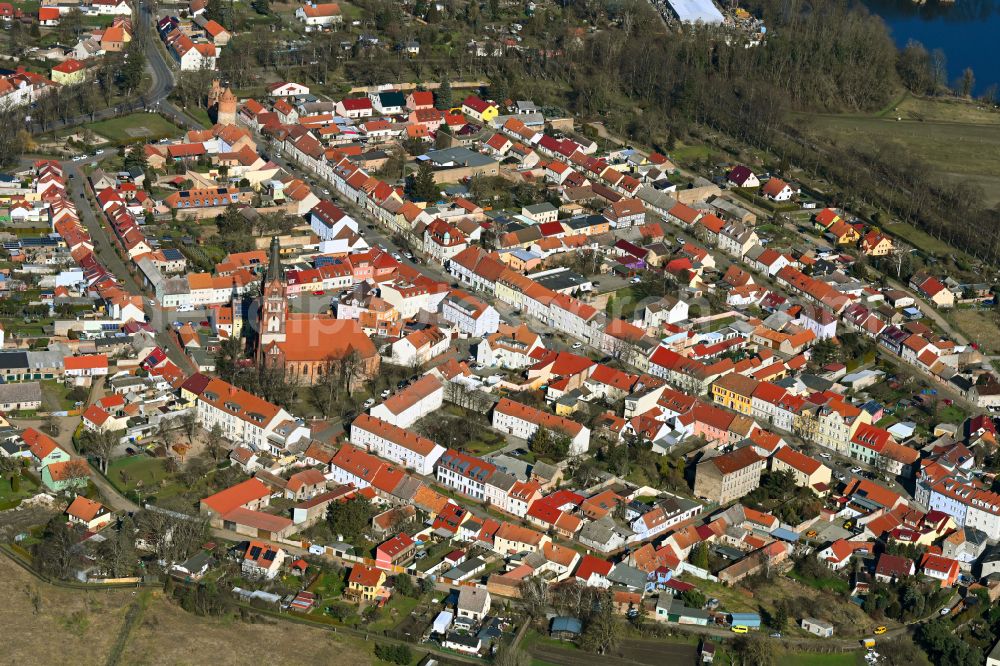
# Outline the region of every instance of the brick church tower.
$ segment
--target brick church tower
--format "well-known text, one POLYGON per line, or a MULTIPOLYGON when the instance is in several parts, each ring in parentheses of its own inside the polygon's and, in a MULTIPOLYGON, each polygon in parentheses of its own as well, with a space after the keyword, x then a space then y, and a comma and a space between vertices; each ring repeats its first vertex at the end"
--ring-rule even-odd
POLYGON ((238 100, 229 87, 223 88, 219 80, 215 78, 208 93, 208 106, 210 117, 212 117, 215 123, 225 125, 232 124, 236 124, 236 113, 238 100))
POLYGON ((262 279, 259 309, 257 353, 259 360, 263 362, 264 357, 272 343, 285 342, 285 330, 288 307, 283 269, 280 258, 280 244, 276 236, 271 239, 268 267, 262 279))

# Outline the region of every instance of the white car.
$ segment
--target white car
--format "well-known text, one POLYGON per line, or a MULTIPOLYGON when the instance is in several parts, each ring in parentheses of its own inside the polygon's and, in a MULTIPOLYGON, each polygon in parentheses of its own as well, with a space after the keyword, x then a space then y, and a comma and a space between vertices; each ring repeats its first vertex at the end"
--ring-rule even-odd
POLYGON ((828 460, 832 458, 831 454, 827 453, 819 453, 820 457, 828 460))
POLYGON ((391 389, 386 389, 382 391, 380 395, 383 400, 387 398, 391 393, 391 389))
POLYGON ((583 345, 582 343, 578 342, 577 342, 572 345, 572 349, 580 349, 583 345))
POLYGON ((853 467, 850 471, 854 474, 859 474, 863 472, 862 468, 858 467, 853 467))
POLYGON ((368 409, 374 406, 376 402, 374 398, 368 398, 364 403, 364 409, 368 409))

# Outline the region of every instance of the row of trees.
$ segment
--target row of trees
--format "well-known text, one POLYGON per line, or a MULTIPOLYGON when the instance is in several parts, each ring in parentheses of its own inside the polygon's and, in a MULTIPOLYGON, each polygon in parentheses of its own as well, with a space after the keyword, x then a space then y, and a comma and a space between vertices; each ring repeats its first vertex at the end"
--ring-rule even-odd
POLYGON ((77 571, 89 562, 95 563, 103 574, 109 577, 124 577, 134 575, 138 570, 140 560, 135 541, 140 538, 152 550, 153 558, 152 563, 183 561, 196 552, 208 537, 208 522, 200 516, 185 516, 180 513, 143 510, 132 516, 122 517, 117 524, 103 533, 106 538, 94 547, 89 541, 82 541, 84 529, 81 525, 68 523, 62 515, 53 517, 46 525, 39 541, 33 548, 33 564, 40 574, 58 580, 73 579, 77 571))

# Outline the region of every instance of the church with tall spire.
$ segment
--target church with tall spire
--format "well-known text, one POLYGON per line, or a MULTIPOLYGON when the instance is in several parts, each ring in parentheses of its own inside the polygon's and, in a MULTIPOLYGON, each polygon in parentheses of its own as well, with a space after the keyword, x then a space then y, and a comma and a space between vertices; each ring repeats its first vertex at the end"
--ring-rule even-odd
POLYGON ((350 382, 355 386, 360 385, 364 380, 377 374, 380 366, 380 357, 374 344, 355 320, 334 318, 328 314, 314 314, 306 312, 291 312, 289 308, 288 286, 281 260, 281 247, 278 237, 272 237, 268 255, 268 264, 261 280, 260 294, 256 303, 256 357, 259 363, 283 368, 289 379, 299 384, 307 385, 316 383, 332 363, 352 357, 357 361, 351 364, 356 374, 350 382))
POLYGON ((276 236, 271 238, 268 267, 262 278, 260 293, 258 343, 257 341, 258 360, 263 362, 263 351, 276 342, 285 342, 286 337, 285 332, 288 313, 288 300, 284 272, 280 257, 280 241, 276 236))

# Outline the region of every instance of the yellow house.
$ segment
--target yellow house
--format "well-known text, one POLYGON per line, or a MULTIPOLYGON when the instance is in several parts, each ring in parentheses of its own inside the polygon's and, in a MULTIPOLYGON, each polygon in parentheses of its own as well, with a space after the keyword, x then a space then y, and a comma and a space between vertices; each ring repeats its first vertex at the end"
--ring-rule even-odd
POLYGON ((574 414, 578 409, 579 401, 576 395, 572 396, 568 395, 556 401, 555 406, 556 415, 565 417, 574 414))
POLYGON ((819 445, 836 451, 844 455, 849 455, 850 440, 861 423, 871 424, 871 414, 839 399, 834 399, 814 410, 804 410, 803 417, 808 413, 810 418, 796 419, 796 424, 802 428, 798 433, 802 437, 819 445))
POLYGON ((712 395, 715 403, 746 415, 752 415, 752 395, 759 383, 754 379, 735 373, 729 373, 715 381, 712 385, 712 395))
POLYGON ((475 95, 470 95, 463 101, 462 108, 462 112, 466 115, 484 123, 491 123, 499 114, 499 109, 495 104, 485 101, 475 95))
POLYGON ((384 587, 387 577, 385 572, 379 569, 359 564, 352 569, 348 581, 348 595, 363 601, 374 601, 380 598, 389 596, 384 587))
POLYGON ((73 59, 68 59, 63 62, 55 66, 51 70, 51 80, 56 83, 63 85, 72 85, 82 83, 86 77, 86 66, 80 61, 73 59))
POLYGON ((856 243, 860 238, 860 234, 853 226, 842 220, 839 219, 827 229, 827 233, 834 236, 837 244, 844 245, 856 243))
POLYGON ((861 249, 865 255, 875 257, 889 255, 893 250, 893 244, 891 239, 877 230, 874 230, 867 233, 861 242, 861 249))

